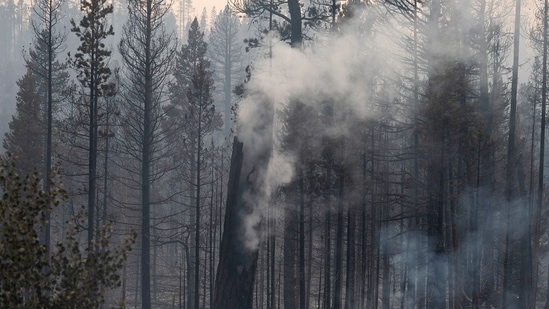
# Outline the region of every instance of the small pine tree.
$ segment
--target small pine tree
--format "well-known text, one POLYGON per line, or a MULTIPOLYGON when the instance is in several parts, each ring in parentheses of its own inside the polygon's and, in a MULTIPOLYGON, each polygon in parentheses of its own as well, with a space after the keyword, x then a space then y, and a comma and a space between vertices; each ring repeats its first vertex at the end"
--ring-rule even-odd
POLYGON ((75 308, 98 308, 104 301, 102 291, 120 286, 120 278, 119 273, 125 263, 127 255, 135 239, 135 233, 123 240, 119 246, 112 248, 111 226, 104 226, 99 229, 95 244, 100 250, 87 254, 81 251, 81 246, 77 240, 77 234, 81 232, 79 218, 83 217, 83 213, 70 225, 65 238, 57 242, 49 263, 46 246, 40 242, 40 235, 46 222, 46 213, 64 201, 68 195, 57 180, 55 169, 48 192, 42 190, 41 179, 36 173, 23 177, 17 173, 16 159, 10 154, 0 156, 0 190, 3 194, 0 204, 0 284, 0 308, 75 308))
POLYGON ((43 96, 41 96, 38 88, 40 83, 37 77, 29 69, 24 76, 20 78, 17 82, 19 89, 16 98, 16 114, 12 116, 9 126, 10 131, 6 133, 3 142, 3 147, 8 151, 18 158, 16 170, 19 174, 26 175, 32 174, 35 167, 40 175, 44 170, 44 119, 43 96))

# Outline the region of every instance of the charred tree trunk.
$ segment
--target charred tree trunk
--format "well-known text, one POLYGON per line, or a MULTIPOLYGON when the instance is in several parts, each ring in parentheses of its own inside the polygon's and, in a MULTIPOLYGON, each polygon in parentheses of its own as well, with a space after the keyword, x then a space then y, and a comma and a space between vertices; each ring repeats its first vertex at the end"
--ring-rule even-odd
POLYGON ((355 308, 355 275, 356 267, 355 244, 355 211, 351 207, 348 211, 347 224, 347 271, 346 282, 345 309, 351 309, 355 308))
POLYGON ((243 214, 249 211, 243 198, 243 194, 250 184, 248 179, 241 180, 241 173, 243 161, 243 144, 235 138, 233 144, 233 150, 229 177, 225 217, 224 222, 224 232, 222 238, 219 259, 219 264, 217 269, 214 304, 211 308, 218 309, 249 309, 253 308, 253 289, 258 258, 258 253, 257 249, 247 247, 243 238, 242 231, 242 227, 245 223, 243 214))
MULTIPOLYGON (((543 200, 544 178, 544 150, 545 146, 546 104, 547 98, 546 94, 547 86, 547 47, 548 23, 547 19, 548 17, 548 8, 549 4, 547 0, 544 0, 544 11, 543 34, 543 44, 542 85, 542 106, 541 127, 540 150, 540 159, 538 177, 539 177, 537 203, 536 211, 538 215, 542 214, 543 200)), ((547 297, 544 309, 549 309, 549 293, 547 293, 547 297)), ((540 234, 538 230, 536 234, 540 234)), ((538 219, 542 217, 540 215, 538 219)), ((549 283, 549 276, 548 281, 549 283)))
POLYGON ((142 305, 143 309, 151 309, 150 283, 151 279, 150 266, 150 241, 151 189, 151 170, 153 135, 153 90, 152 67, 152 57, 151 53, 152 47, 152 32, 151 27, 152 1, 150 0, 146 3, 147 14, 145 52, 145 68, 144 72, 145 88, 142 143, 141 156, 141 191, 142 223, 141 227, 142 237, 142 250, 141 254, 142 272, 142 305))
POLYGON ((290 16, 291 22, 291 46, 295 48, 301 48, 302 44, 302 31, 301 10, 301 6, 298 0, 288 0, 288 8, 290 16))
POLYGON ((344 174, 343 170, 339 170, 340 174, 338 178, 338 207, 337 216, 336 239, 335 265, 334 292, 334 300, 333 309, 341 309, 342 295, 343 269, 343 212, 344 178, 344 174))
POLYGON ((331 214, 327 211, 324 217, 324 251, 324 288, 323 309, 331 309, 331 214))
POLYGON ((361 235, 360 244, 360 251, 361 255, 360 264, 360 278, 359 280, 360 284, 359 298, 360 300, 358 309, 364 309, 364 306, 366 298, 366 286, 368 282, 367 276, 368 264, 367 255, 368 257, 367 242, 367 229, 368 225, 367 218, 367 209, 366 211, 367 203, 367 188, 366 190, 367 182, 367 163, 366 152, 364 152, 362 156, 362 183, 364 192, 362 196, 362 203, 360 212, 361 214, 360 222, 361 226, 360 231, 361 235))
POLYGON ((297 213, 294 205, 290 204, 285 211, 284 243, 283 248, 284 259, 283 274, 284 288, 283 292, 284 298, 284 309, 293 309, 297 308, 296 303, 296 292, 297 286, 295 269, 296 263, 296 254, 297 248, 296 239, 297 213))
POLYGON ((304 309, 307 302, 305 298, 309 295, 306 295, 306 288, 305 281, 306 283, 305 272, 305 208, 304 178, 302 174, 299 180, 299 197, 300 195, 299 202, 299 308, 304 309))
POLYGON ((519 53, 520 25, 520 18, 521 0, 516 0, 515 15, 515 25, 514 42, 513 61, 512 74, 511 97, 509 117, 509 133, 508 138, 507 161, 506 191, 507 197, 507 229, 505 239, 505 254, 503 266, 504 270, 503 285, 503 308, 512 307, 513 299, 511 295, 513 292, 513 261, 515 254, 512 249, 511 242, 512 227, 511 218, 512 214, 511 203, 515 196, 514 183, 515 185, 515 172, 514 167, 516 163, 515 157, 516 115, 517 100, 519 53))
POLYGON ((326 193, 327 208, 324 217, 324 256, 324 274, 325 272, 324 281, 324 288, 323 309, 328 309, 332 308, 331 299, 331 233, 331 214, 330 209, 331 179, 331 166, 328 166, 326 173, 327 177, 326 186, 326 193))

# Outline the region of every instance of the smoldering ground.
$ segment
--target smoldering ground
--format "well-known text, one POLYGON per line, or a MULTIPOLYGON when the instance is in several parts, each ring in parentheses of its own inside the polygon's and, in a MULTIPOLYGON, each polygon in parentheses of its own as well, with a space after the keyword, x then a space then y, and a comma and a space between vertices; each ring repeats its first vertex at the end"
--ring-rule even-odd
MULTIPOLYGON (((441 230, 442 235, 434 235, 428 231, 424 225, 418 225, 414 228, 404 227, 399 223, 386 223, 380 230, 380 255, 389 257, 391 272, 394 276, 405 276, 400 279, 402 287, 392 301, 405 304, 405 308, 414 308, 421 303, 443 303, 448 299, 453 303, 470 302, 480 293, 489 293, 483 296, 492 303, 506 302, 505 308, 518 308, 514 302, 520 296, 512 294, 507 301, 502 298, 504 294, 488 292, 504 289, 500 267, 504 263, 505 255, 511 252, 519 252, 524 249, 524 242, 529 231, 533 226, 534 217, 527 219, 531 206, 526 199, 518 199, 508 204, 503 195, 498 195, 488 189, 466 189, 459 199, 456 216, 459 218, 454 229, 449 225, 444 225, 441 230), (508 247, 506 247, 506 234, 509 229, 508 247)), ((446 207, 438 210, 447 213, 450 209, 446 207)), ((422 217, 425 223, 428 218, 419 213, 418 218, 422 217)))

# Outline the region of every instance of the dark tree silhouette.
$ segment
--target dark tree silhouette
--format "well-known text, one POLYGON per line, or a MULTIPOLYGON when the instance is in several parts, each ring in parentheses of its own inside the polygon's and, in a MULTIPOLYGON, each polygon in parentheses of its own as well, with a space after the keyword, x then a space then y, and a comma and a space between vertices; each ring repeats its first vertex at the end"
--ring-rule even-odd
POLYGON ((82 87, 82 92, 80 98, 80 104, 87 107, 88 127, 88 186, 87 190, 88 196, 88 245, 91 251, 92 240, 94 236, 94 217, 96 208, 98 137, 98 124, 100 100, 104 97, 113 95, 115 91, 114 84, 108 80, 111 74, 111 70, 108 65, 108 60, 111 54, 104 43, 107 37, 114 34, 112 26, 107 25, 107 16, 113 12, 113 5, 107 5, 105 0, 81 0, 81 10, 85 14, 77 25, 73 18, 71 21, 72 27, 71 31, 80 39, 80 45, 70 62, 73 67, 77 72, 77 77, 82 87))

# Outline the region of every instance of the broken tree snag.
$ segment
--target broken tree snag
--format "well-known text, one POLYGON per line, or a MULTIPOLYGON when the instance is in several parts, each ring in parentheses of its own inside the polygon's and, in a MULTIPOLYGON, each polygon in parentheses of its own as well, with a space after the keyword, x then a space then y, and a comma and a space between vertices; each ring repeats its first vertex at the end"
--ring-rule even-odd
POLYGON ((245 178, 241 180, 241 175, 243 159, 243 144, 235 136, 234 140, 230 168, 224 224, 224 230, 221 242, 219 262, 217 270, 215 285, 215 297, 212 309, 252 309, 253 301, 253 288, 257 264, 258 254, 257 249, 251 249, 246 246, 243 234, 245 221, 245 213, 249 211, 242 196, 248 184, 245 178))

